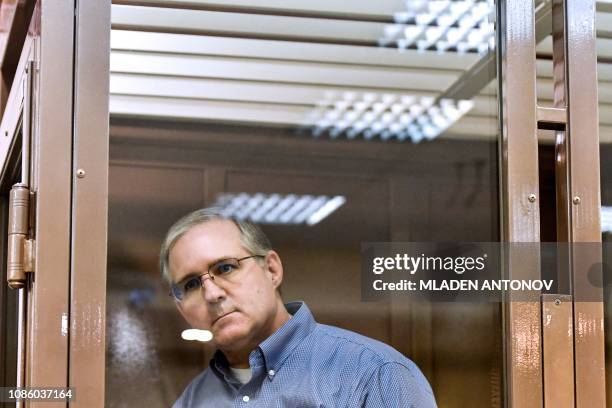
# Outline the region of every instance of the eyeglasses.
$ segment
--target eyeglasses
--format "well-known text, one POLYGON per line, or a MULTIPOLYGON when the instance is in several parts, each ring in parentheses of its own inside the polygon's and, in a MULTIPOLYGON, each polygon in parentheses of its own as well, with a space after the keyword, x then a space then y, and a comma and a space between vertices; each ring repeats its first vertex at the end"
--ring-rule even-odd
POLYGON ((265 255, 252 255, 242 258, 229 258, 221 260, 209 266, 208 271, 198 276, 191 276, 177 283, 171 285, 171 289, 170 296, 174 297, 176 301, 183 302, 194 297, 203 286, 205 280, 204 276, 208 275, 210 279, 218 285, 223 286, 225 283, 234 281, 242 261, 253 258, 265 258, 265 255))

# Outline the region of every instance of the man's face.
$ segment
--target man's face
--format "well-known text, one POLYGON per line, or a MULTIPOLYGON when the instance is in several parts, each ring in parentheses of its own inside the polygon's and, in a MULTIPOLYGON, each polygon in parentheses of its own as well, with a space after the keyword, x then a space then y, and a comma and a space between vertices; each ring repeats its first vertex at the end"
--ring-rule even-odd
MULTIPOLYGON (((279 312, 276 290, 282 279, 282 266, 277 254, 271 250, 265 260, 265 265, 261 266, 261 258, 252 258, 240 262, 240 268, 235 271, 236 279, 231 281, 213 281, 206 276, 202 288, 192 302, 177 302, 177 306, 182 315, 192 327, 212 331, 214 345, 223 350, 238 350, 258 344, 274 332, 275 319, 279 312)), ((242 245, 240 231, 233 222, 225 220, 214 220, 194 227, 179 238, 170 251, 169 264, 173 282, 179 282, 189 276, 197 276, 207 272, 210 265, 227 258, 242 258, 252 255, 242 245)))

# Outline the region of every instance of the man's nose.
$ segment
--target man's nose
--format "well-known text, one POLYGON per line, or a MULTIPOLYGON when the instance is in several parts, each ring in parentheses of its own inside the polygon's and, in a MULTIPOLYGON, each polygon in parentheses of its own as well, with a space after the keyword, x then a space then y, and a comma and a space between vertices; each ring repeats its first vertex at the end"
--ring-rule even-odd
POLYGON ((201 290, 204 300, 210 303, 215 303, 225 298, 225 292, 210 276, 204 275, 202 278, 202 288, 201 290))

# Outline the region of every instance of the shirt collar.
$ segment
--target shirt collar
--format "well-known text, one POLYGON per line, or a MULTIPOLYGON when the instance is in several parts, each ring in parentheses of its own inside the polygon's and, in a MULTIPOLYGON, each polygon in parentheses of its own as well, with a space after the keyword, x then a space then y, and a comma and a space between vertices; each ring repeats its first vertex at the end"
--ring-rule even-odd
MULTIPOLYGON (((266 370, 273 370, 277 372, 287 358, 299 344, 306 337, 315 329, 316 323, 310 310, 304 302, 299 301, 285 304, 285 307, 292 316, 287 322, 260 344, 258 348, 252 351, 249 359, 252 364, 255 360, 259 360, 259 353, 263 354, 264 363, 266 366, 266 370)), ((227 360, 224 354, 218 349, 210 362, 210 366, 219 370, 226 380, 230 380, 227 360)))
POLYGON ((277 371, 287 358, 300 343, 304 339, 315 329, 316 323, 312 314, 306 304, 302 301, 285 304, 286 309, 293 316, 289 320, 274 333, 264 341, 259 346, 265 358, 266 369, 277 371))

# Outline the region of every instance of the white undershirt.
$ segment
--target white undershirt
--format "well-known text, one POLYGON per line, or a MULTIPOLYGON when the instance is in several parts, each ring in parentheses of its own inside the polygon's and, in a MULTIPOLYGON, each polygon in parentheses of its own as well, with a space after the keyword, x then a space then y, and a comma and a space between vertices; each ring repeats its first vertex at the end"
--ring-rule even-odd
POLYGON ((237 368, 229 367, 235 379, 237 379, 241 384, 245 384, 249 382, 250 381, 252 377, 252 373, 250 368, 237 368))

